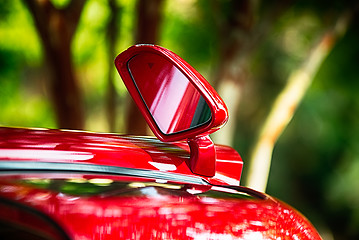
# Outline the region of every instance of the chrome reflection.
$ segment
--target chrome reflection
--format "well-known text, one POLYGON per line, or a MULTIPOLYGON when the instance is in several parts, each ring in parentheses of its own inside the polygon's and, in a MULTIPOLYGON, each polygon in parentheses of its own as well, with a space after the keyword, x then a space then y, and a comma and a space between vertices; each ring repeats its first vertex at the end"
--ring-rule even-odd
POLYGON ((96 195, 104 197, 109 196, 141 196, 145 195, 152 196, 155 190, 156 194, 172 196, 195 197, 200 197, 202 202, 207 203, 214 203, 221 199, 262 199, 241 188, 237 188, 233 186, 215 186, 207 185, 185 184, 174 183, 161 179, 157 179, 153 181, 133 181, 129 182, 121 181, 109 178, 105 178, 101 177, 83 178, 85 177, 74 177, 66 179, 62 178, 38 178, 18 179, 14 180, 15 182, 22 183, 43 189, 46 189, 67 195, 80 196, 89 196, 96 195), (146 189, 153 189, 150 191, 144 190, 146 189))

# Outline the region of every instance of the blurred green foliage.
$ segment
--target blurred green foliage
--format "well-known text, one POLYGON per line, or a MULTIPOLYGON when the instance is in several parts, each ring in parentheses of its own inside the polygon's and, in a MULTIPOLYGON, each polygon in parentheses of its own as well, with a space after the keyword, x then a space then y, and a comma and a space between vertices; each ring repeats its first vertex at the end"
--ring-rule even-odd
POLYGON ((17 126, 33 126, 56 127, 54 123, 51 107, 49 103, 46 99, 46 91, 43 85, 44 83, 39 72, 43 71, 42 64, 42 53, 40 43, 32 22, 31 17, 20 1, 0 1, 0 16, 0 82, 1 86, 0 91, 0 123, 3 124, 17 126))
MULTIPOLYGON (((359 144, 359 101, 358 95, 359 85, 359 18, 355 15, 349 29, 343 38, 338 42, 318 73, 311 87, 290 124, 281 137, 274 151, 272 166, 269 181, 268 192, 294 206, 304 213, 329 240, 333 235, 338 239, 352 239, 359 238, 359 144)), ((310 50, 318 39, 330 26, 329 15, 348 7, 343 1, 311 1, 295 1, 275 23, 270 32, 256 47, 248 61, 250 65, 251 78, 247 84, 256 91, 247 91, 240 107, 234 147, 241 153, 244 160, 249 159, 249 154, 263 120, 267 115, 274 99, 284 86, 290 73, 305 60, 310 50)), ((46 77, 45 61, 42 47, 29 12, 20 0, 8 1, 0 0, 0 125, 7 126, 41 127, 56 128, 46 77)), ((107 1, 97 0, 88 0, 81 16, 72 47, 72 52, 78 78, 85 97, 86 113, 86 129, 96 131, 107 131, 104 105, 106 94, 108 71, 115 71, 113 63, 108 61, 107 25, 111 13, 107 1)), ((177 53, 202 73, 210 81, 219 60, 219 40, 218 20, 213 13, 213 1, 197 0, 165 1, 160 44, 177 53)), ((136 1, 118 0, 117 4, 121 7, 121 21, 118 25, 120 31, 116 45, 117 54, 133 44, 136 15, 136 1)), ((121 104, 128 94, 116 72, 116 88, 121 104)), ((119 132, 123 131, 125 109, 122 105, 119 113, 122 122, 119 127, 119 132)), ((229 0, 223 0, 220 11, 230 11, 229 0)), ((68 1, 53 1, 57 8, 66 5, 68 1)), ((271 5, 273 1, 264 2, 260 12, 271 5)))
POLYGON ((215 16, 211 15, 210 7, 207 1, 181 1, 182 3, 180 9, 178 6, 178 1, 166 1, 165 15, 162 27, 161 45, 174 51, 192 65, 206 77, 210 79, 211 68, 216 61, 216 57, 218 56, 218 35, 216 34, 217 30, 215 26, 215 16))
POLYGON ((320 224, 327 224, 338 232, 342 232, 342 236, 335 239, 354 239, 358 237, 359 215, 359 183, 358 179, 359 169, 359 124, 359 100, 358 96, 359 84, 359 47, 358 18, 356 18, 345 36, 335 47, 317 75, 312 86, 288 128, 278 143, 274 153, 272 170, 269 180, 269 192, 290 203, 294 204, 304 212, 313 213, 312 221, 316 220, 320 224))

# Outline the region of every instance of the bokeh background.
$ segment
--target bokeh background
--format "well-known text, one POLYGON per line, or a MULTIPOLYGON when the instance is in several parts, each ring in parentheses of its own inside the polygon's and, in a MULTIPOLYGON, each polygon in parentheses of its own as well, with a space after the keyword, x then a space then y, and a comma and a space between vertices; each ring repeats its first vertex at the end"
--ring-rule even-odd
POLYGON ((242 185, 250 185, 249 170, 262 140, 270 135, 272 144, 267 155, 271 164, 266 192, 292 205, 309 218, 325 239, 359 239, 359 26, 358 1, 304 0, 261 1, 237 0, 87 0, 24 0, 0 1, 0 126, 10 126, 80 129, 94 131, 133 134, 148 134, 148 130, 135 108, 114 67, 113 60, 116 55, 136 43, 155 43, 174 51, 197 69, 217 90, 227 103, 230 111, 230 119, 227 126, 213 137, 216 142, 231 145, 242 155, 245 165, 242 181, 242 185), (287 108, 291 111, 281 115, 279 110, 287 108), (279 116, 274 122, 269 121, 272 115, 279 116))

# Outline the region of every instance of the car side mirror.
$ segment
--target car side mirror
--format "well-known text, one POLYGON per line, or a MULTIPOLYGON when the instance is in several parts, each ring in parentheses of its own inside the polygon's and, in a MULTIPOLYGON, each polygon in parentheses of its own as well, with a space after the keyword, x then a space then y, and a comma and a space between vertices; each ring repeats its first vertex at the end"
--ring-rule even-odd
POLYGON ((228 111, 223 101, 208 82, 192 67, 177 55, 166 49, 158 46, 150 45, 135 45, 118 55, 115 60, 116 67, 129 92, 155 135, 162 141, 166 142, 173 141, 187 140, 190 147, 191 154, 187 164, 193 173, 210 177, 215 175, 215 150, 213 142, 208 135, 219 129, 228 120, 228 111))

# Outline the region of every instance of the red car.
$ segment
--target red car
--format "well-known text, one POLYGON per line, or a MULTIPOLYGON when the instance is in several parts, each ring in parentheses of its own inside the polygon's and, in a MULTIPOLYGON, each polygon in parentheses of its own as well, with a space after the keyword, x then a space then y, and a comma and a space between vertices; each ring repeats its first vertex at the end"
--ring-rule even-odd
POLYGON ((177 55, 166 49, 151 45, 135 45, 122 53, 115 59, 115 64, 125 84, 156 137, 140 137, 75 131, 13 128, 0 128, 0 239, 216 239, 321 239, 311 223, 291 207, 267 195, 239 185, 243 161, 233 148, 212 144, 209 134, 219 129, 227 120, 228 116, 225 104, 215 91, 201 75, 177 55))

